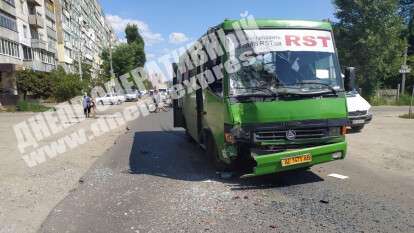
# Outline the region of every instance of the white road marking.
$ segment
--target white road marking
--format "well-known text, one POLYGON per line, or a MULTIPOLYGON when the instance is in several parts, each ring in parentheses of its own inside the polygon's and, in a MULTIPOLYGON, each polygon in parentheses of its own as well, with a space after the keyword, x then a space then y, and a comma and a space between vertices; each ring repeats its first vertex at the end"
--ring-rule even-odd
POLYGON ((340 175, 341 174, 331 173, 333 174, 329 174, 328 176, 340 179, 345 179, 350 178, 348 176, 340 175))

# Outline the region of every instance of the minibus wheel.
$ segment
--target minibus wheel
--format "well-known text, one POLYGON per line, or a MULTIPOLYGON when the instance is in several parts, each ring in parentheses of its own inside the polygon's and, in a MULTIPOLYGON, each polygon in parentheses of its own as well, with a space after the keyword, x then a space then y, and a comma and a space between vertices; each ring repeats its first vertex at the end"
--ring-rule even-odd
POLYGON ((215 168, 219 171, 227 171, 229 167, 228 166, 227 164, 220 160, 217 147, 213 137, 211 133, 209 133, 207 134, 206 153, 207 157, 215 168))

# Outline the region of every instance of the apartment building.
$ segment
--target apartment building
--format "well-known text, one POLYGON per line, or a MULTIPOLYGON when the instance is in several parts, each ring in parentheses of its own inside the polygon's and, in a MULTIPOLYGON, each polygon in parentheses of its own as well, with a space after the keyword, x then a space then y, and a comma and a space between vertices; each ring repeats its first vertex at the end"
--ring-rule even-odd
POLYGON ((110 41, 114 39, 114 34, 111 30, 110 26, 105 22, 103 11, 97 0, 60 0, 57 12, 58 15, 57 19, 59 23, 58 32, 58 62, 68 71, 76 72, 74 64, 78 63, 80 58, 83 62, 91 64, 94 71, 99 71, 101 63, 100 56, 103 49, 109 46, 110 41))
POLYGON ((22 64, 20 57, 19 42, 19 35, 17 25, 15 4, 14 0, 0 0, 0 76, 1 82, 0 91, 5 92, 12 94, 17 94, 16 90, 15 81, 13 74, 15 70, 19 68, 22 64))
POLYGON ((57 67, 57 65, 61 65, 69 72, 78 72, 74 66, 80 61, 90 63, 94 70, 98 71, 101 63, 100 56, 102 50, 109 46, 110 40, 115 38, 110 26, 105 21, 103 11, 97 0, 0 0, 0 95, 16 95, 15 72, 22 69, 30 69, 45 72, 49 72, 57 67))

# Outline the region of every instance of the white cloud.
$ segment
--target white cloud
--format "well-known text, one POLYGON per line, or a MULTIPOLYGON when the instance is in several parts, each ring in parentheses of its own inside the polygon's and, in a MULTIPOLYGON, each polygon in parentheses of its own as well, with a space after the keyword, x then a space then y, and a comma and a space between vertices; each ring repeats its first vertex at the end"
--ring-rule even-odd
POLYGON ((178 32, 174 32, 169 35, 169 42, 175 44, 184 43, 182 42, 186 42, 190 39, 183 33, 178 32))
POLYGON ((163 36, 159 33, 152 32, 150 28, 149 29, 149 25, 142 21, 134 19, 124 18, 121 17, 117 15, 107 15, 106 18, 107 22, 111 25, 114 31, 118 34, 123 34, 126 27, 128 23, 137 25, 140 33, 144 39, 145 43, 148 45, 150 45, 164 41, 164 40, 163 36))
POLYGON ((146 57, 148 60, 153 59, 155 59, 156 55, 152 53, 146 53, 146 57))

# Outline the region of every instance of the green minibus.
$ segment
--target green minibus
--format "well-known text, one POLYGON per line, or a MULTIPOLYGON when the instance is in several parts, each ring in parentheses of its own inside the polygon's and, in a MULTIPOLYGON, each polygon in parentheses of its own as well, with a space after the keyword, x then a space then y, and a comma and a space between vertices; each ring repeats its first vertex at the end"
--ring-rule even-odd
POLYGON ((212 28, 196 42, 196 46, 187 49, 173 65, 174 75, 173 82, 176 93, 173 103, 174 113, 174 126, 184 128, 189 137, 201 146, 217 168, 221 170, 236 169, 246 176, 256 176, 298 169, 306 169, 317 164, 344 159, 348 147, 345 139, 346 127, 348 123, 345 91, 333 35, 331 23, 323 21, 280 20, 272 19, 256 19, 250 22, 228 19, 212 28))

